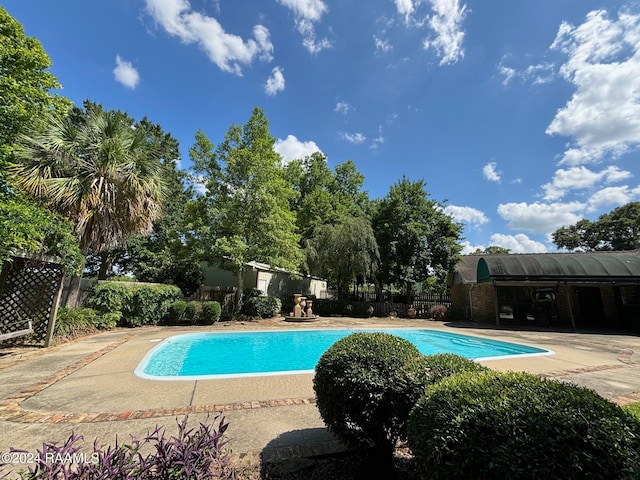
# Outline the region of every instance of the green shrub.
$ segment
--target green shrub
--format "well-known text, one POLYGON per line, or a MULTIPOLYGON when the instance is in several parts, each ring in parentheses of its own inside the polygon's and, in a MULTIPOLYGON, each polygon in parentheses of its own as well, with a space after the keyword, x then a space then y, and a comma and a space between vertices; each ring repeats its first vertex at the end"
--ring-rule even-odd
POLYGON ((54 335, 62 337, 71 337, 89 331, 93 329, 98 317, 98 311, 88 308, 78 308, 74 309, 60 308, 57 313, 54 329, 54 335))
POLYGON ((177 325, 185 323, 185 313, 187 302, 182 300, 177 300, 168 306, 166 318, 166 323, 170 325, 177 325))
POLYGON ((124 308, 122 320, 124 326, 131 327, 137 327, 143 325, 156 325, 162 321, 165 317, 169 307, 172 303, 182 297, 182 293, 178 287, 171 285, 134 285, 132 289, 132 293, 130 301, 124 308))
POLYGON ((408 427, 408 440, 419 469, 430 479, 490 479, 499 478, 522 479, 540 478, 575 479, 623 479, 637 478, 640 471, 640 422, 614 404, 588 389, 523 373, 501 373, 488 371, 463 373, 448 377, 430 387, 411 412, 408 427))
POLYGON ((347 443, 364 446, 371 446, 380 451, 385 460, 390 460, 399 434, 397 423, 391 415, 388 392, 389 388, 389 380, 406 361, 413 357, 420 355, 416 347, 408 341, 390 334, 379 332, 374 333, 358 332, 336 341, 321 357, 317 365, 313 382, 319 412, 327 427, 341 439, 347 443))
POLYGON ((101 313, 99 314, 95 324, 95 327, 101 330, 106 330, 114 328, 118 325, 122 315, 121 312, 108 312, 106 313, 101 313))
POLYGON ((189 324, 195 324, 198 318, 200 309, 200 303, 195 301, 191 301, 186 303, 184 312, 185 318, 185 322, 189 324))
POLYGON ((279 298, 271 296, 252 296, 247 299, 245 297, 241 313, 249 317, 270 318, 275 316, 281 311, 281 301, 279 298))
POLYGON ((197 323, 201 325, 210 325, 220 320, 221 312, 221 306, 219 302, 215 301, 207 301, 209 302, 204 302, 198 316, 197 323))
POLYGON ((393 414, 399 423, 400 427, 401 438, 406 440, 407 433, 406 428, 410 412, 420 398, 424 395, 426 388, 451 375, 464 372, 480 372, 488 370, 487 367, 459 355, 446 353, 414 357, 410 359, 399 369, 391 380, 390 394, 393 414))
POLYGON ((131 286, 108 282, 104 282, 95 284, 88 294, 84 302, 84 306, 104 313, 111 312, 122 312, 124 307, 127 305, 131 298, 131 286))
POLYGON ((72 337, 99 329, 104 330, 114 328, 117 324, 120 314, 116 312, 102 313, 90 308, 83 307, 74 309, 60 308, 57 313, 54 331, 54 335, 60 337, 72 337))

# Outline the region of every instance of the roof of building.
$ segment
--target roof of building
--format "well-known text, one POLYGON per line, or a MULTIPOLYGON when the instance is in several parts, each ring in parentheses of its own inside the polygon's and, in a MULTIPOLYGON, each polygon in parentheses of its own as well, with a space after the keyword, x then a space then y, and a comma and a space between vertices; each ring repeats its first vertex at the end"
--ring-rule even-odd
POLYGON ((462 262, 458 264, 455 275, 451 279, 453 283, 482 283, 492 281, 619 281, 640 280, 640 250, 620 252, 557 253, 535 254, 477 255, 464 257, 462 262))

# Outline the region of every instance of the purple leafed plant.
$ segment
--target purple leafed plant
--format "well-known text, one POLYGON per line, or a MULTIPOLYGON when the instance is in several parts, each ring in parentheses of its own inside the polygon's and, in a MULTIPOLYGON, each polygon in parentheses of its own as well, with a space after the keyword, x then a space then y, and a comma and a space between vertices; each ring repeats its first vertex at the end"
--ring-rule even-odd
MULTIPOLYGON (((114 446, 100 446, 96 439, 88 453, 83 452, 83 437, 73 434, 62 444, 45 443, 35 456, 36 464, 20 475, 23 480, 114 480, 180 479, 189 480, 233 478, 234 474, 229 465, 229 457, 222 451, 227 442, 223 437, 228 425, 222 416, 216 416, 211 423, 209 418, 194 428, 188 428, 188 417, 184 416, 183 421, 177 420, 178 432, 176 436, 166 436, 164 427, 158 426, 141 441, 132 437, 130 444, 119 444, 117 437, 114 446)), ((12 448, 11 452, 24 452, 12 448)))

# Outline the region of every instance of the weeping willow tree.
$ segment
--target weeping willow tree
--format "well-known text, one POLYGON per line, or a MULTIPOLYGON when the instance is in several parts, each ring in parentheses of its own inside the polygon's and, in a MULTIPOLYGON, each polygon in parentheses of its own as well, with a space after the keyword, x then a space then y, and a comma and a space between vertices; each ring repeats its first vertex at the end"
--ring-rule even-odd
MULTIPOLYGON (((108 248, 123 245, 131 233, 148 233, 159 216, 165 196, 164 167, 159 158, 159 154, 142 129, 137 129, 130 118, 118 111, 104 111, 101 107, 93 106, 86 113, 63 119, 50 117, 46 127, 31 135, 22 135, 15 151, 17 161, 11 169, 15 182, 23 191, 45 203, 52 210, 72 220, 82 254, 86 256, 89 251, 100 252, 108 248)), ((80 284, 80 275, 72 278, 67 305, 73 307, 77 302, 80 284)))
POLYGON ((305 251, 307 260, 307 266, 310 273, 326 278, 329 283, 337 288, 339 297, 347 292, 350 285, 361 279, 366 282, 371 281, 375 278, 380 257, 376 240, 370 221, 362 217, 344 217, 335 224, 326 224, 319 226, 314 237, 308 241, 305 251))

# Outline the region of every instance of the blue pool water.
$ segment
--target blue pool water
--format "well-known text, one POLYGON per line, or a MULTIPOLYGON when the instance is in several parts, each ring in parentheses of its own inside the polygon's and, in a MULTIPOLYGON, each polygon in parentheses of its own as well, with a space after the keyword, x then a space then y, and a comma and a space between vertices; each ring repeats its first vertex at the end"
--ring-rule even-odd
POLYGON ((422 354, 453 353, 473 359, 489 359, 528 355, 546 355, 554 353, 544 349, 523 345, 446 332, 422 329, 401 329, 359 330, 304 330, 260 332, 197 333, 172 336, 160 343, 145 356, 135 370, 136 375, 143 378, 163 380, 187 380, 255 375, 268 375, 312 372, 320 357, 334 342, 356 331, 382 331, 405 338, 414 344, 422 354))

